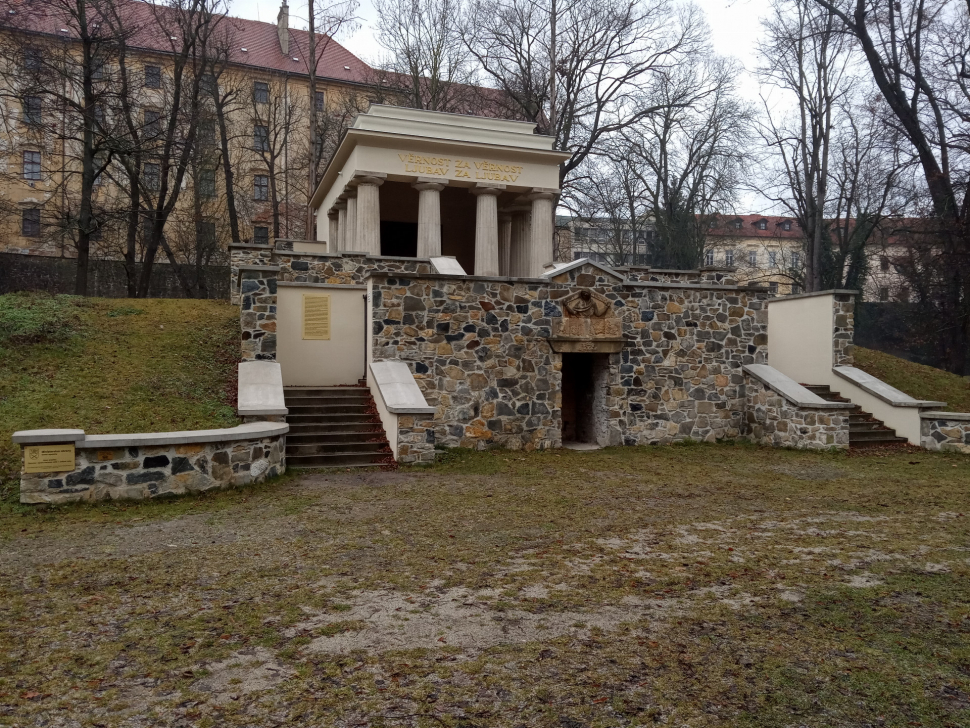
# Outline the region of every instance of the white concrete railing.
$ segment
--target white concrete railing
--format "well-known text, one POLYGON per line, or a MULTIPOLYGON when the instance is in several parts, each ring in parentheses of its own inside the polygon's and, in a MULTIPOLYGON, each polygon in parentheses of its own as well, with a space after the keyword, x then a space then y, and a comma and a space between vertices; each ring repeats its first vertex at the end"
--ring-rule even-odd
POLYGON ((398 422, 399 415, 425 414, 434 414, 437 408, 428 405, 409 368, 404 361, 386 361, 370 362, 368 369, 368 385, 373 395, 380 418, 396 461, 399 453, 398 422))
POLYGON ((278 362, 261 360, 240 362, 238 368, 237 412, 241 416, 257 417, 286 415, 288 410, 285 404, 281 366, 278 362))
POLYGON ((794 405, 805 408, 822 409, 845 409, 850 405, 840 402, 831 402, 823 399, 778 370, 766 364, 743 365, 742 370, 750 375, 794 405))

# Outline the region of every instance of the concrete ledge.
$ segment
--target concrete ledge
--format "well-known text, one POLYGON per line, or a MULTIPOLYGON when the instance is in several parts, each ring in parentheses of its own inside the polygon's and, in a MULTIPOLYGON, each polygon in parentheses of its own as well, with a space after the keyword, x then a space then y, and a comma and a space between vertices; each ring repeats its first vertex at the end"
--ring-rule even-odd
POLYGON ((286 415, 289 411, 285 405, 280 363, 273 361, 258 360, 238 363, 238 377, 237 410, 240 416, 286 415))
POLYGON ((455 275, 466 276, 466 272, 454 256, 442 256, 438 257, 432 257, 430 261, 433 267, 438 274, 451 275, 455 275))
POLYGON ((359 284, 341 284, 321 283, 292 281, 277 281, 277 287, 299 287, 322 288, 347 290, 348 289, 366 290, 366 286, 359 284))
POLYGON ((861 388, 866 392, 895 407, 928 408, 938 408, 946 406, 945 402, 917 400, 871 375, 854 367, 842 366, 833 368, 833 372, 838 376, 861 388))
POLYGON ((382 398, 388 411, 394 414, 432 414, 436 412, 436 408, 428 405, 407 364, 399 360, 372 362, 369 367, 382 398))
POLYGON ((289 431, 289 425, 285 423, 265 422, 244 423, 234 428, 157 433, 149 433, 85 436, 84 441, 77 444, 78 448, 110 448, 194 444, 214 442, 227 442, 277 436, 285 434, 289 431))
POLYGON ((771 301, 776 302, 831 295, 857 295, 861 292, 857 290, 841 289, 833 289, 829 290, 779 296, 771 301))
POLYGON ((236 266, 236 271, 253 271, 278 272, 282 269, 280 266, 266 265, 245 265, 236 266))
POLYGON ((970 421, 970 413, 963 413, 940 411, 930 411, 926 412, 920 412, 919 415, 921 419, 941 420, 962 421, 970 421))
POLYGON ((236 242, 228 245, 228 249, 245 249, 268 250, 272 251, 274 246, 250 243, 240 243, 236 242))
POLYGON ((803 408, 826 409, 851 409, 855 407, 851 403, 829 402, 816 395, 783 373, 766 364, 743 365, 742 370, 793 404, 803 408))
POLYGON ((85 434, 84 430, 78 429, 42 429, 38 430, 19 431, 12 434, 12 442, 19 444, 44 444, 65 443, 72 442, 76 444, 82 442, 85 438, 85 434))

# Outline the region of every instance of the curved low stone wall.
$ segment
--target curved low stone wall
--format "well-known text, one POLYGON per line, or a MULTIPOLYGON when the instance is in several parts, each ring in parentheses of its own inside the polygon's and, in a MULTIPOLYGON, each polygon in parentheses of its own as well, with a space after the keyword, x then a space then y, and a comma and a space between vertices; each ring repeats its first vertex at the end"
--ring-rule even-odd
POLYGON ((27 473, 22 465, 20 499, 22 503, 58 503, 112 499, 145 499, 238 486, 261 481, 285 472, 285 436, 289 428, 287 424, 274 422, 251 422, 232 428, 183 432, 87 436, 81 430, 38 430, 16 432, 12 439, 24 448, 41 445, 73 444, 75 449, 74 470, 65 472, 27 473))

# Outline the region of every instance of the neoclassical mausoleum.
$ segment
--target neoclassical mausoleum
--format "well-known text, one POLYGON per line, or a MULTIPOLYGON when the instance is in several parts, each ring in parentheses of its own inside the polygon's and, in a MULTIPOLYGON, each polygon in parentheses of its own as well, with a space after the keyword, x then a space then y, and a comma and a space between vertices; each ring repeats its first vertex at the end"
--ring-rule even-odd
POLYGON ((318 239, 232 246, 232 298, 240 310, 239 427, 195 432, 89 435, 80 430, 39 430, 14 433, 24 452, 20 500, 34 504, 106 498, 148 498, 259 481, 294 467, 366 467, 431 461, 443 447, 536 449, 747 439, 763 444, 803 448, 841 448, 910 443, 932 449, 970 451, 970 415, 941 411, 944 403, 915 400, 853 366, 853 291, 832 291, 772 298, 765 288, 738 284, 731 269, 665 270, 637 267, 615 269, 586 260, 553 261, 553 213, 561 154, 527 124, 378 106, 359 117, 344 138, 313 197, 318 239))

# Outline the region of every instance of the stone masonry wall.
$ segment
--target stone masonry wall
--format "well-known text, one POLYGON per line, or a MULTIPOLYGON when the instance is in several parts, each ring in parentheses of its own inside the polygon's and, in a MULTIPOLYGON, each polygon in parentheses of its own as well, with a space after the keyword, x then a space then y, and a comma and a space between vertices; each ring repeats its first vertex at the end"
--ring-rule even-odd
POLYGON ((239 284, 239 267, 245 265, 258 265, 262 266, 271 265, 273 250, 271 246, 244 244, 233 244, 229 246, 230 256, 230 302, 234 305, 239 305, 240 301, 239 284))
POLYGON ((850 294, 836 293, 834 297, 833 308, 833 367, 854 365, 853 349, 854 331, 854 313, 855 297, 850 294))
POLYGON ((653 269, 648 267, 635 267, 620 267, 615 270, 622 272, 632 281, 666 283, 709 284, 728 285, 736 285, 737 281, 734 268, 705 268, 694 270, 653 269))
POLYGON ((247 361, 252 360, 275 360, 277 344, 276 329, 277 279, 275 270, 247 270, 240 271, 241 278, 240 295, 240 318, 242 359, 247 361))
POLYGON ((433 463, 435 459, 435 451, 436 437, 434 416, 424 415, 400 415, 398 419, 398 462, 411 463, 433 463))
POLYGON ((279 280, 284 281, 337 284, 361 284, 369 273, 392 273, 414 275, 426 275, 434 272, 430 260, 395 257, 369 257, 361 255, 333 254, 311 254, 277 250, 273 257, 273 264, 281 267, 279 280))
POLYGON ((849 449, 849 419, 850 409, 810 408, 798 407, 750 375, 744 374, 745 398, 746 411, 745 415, 744 434, 753 442, 764 445, 802 449, 825 449, 830 448, 849 449))
POLYGON ((932 413, 939 416, 921 418, 921 445, 928 450, 939 451, 950 451, 964 453, 970 453, 970 415, 964 415, 958 418, 948 418, 944 416, 948 413, 932 413))
POLYGON ((624 283, 593 266, 584 266, 556 276, 552 282, 500 279, 457 279, 449 277, 398 278, 375 275, 373 297, 374 359, 402 359, 408 363, 429 404, 437 407, 433 435, 425 425, 420 434, 442 446, 533 448, 558 447, 561 443, 561 359, 548 342, 553 320, 564 315, 558 300, 587 285, 608 298, 622 325, 624 341, 621 353, 609 355, 607 409, 609 444, 639 444, 671 442, 690 438, 702 440, 729 439, 740 435, 744 408, 742 364, 765 362, 767 343, 766 293, 730 287, 624 283))
POLYGON ((118 448, 76 448, 76 469, 71 473, 35 474, 21 473, 20 499, 22 503, 58 503, 112 499, 146 499, 243 485, 271 478, 285 471, 285 435, 257 439, 199 444, 118 448))

